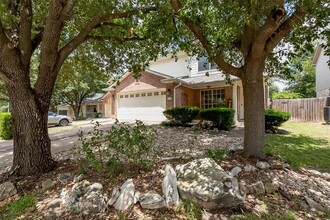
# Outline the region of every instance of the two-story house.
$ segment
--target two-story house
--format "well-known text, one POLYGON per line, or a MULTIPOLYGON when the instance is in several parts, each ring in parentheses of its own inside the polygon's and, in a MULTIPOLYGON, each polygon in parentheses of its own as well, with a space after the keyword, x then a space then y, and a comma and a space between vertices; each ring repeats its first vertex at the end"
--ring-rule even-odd
MULTIPOLYGON (((154 62, 150 63, 149 68, 142 72, 140 78, 136 80, 129 71, 120 78, 119 84, 113 83, 110 87, 106 89, 111 95, 110 101, 111 105, 110 112, 105 113, 119 120, 133 120, 137 119, 141 120, 158 122, 166 119, 162 112, 166 109, 179 106, 196 106, 202 108, 207 108, 223 106, 232 107, 235 111, 235 120, 242 120, 244 116, 244 107, 242 83, 237 77, 231 77, 232 82, 229 85, 224 75, 215 66, 208 62, 206 58, 194 59, 182 52, 177 55, 177 61, 170 56, 161 58, 154 62)), ((266 87, 265 100, 268 100, 268 92, 266 87)))
POLYGON ((324 52, 324 49, 319 43, 315 51, 313 59, 313 64, 315 65, 316 71, 316 91, 317 97, 329 97, 330 95, 330 69, 328 63, 329 61, 330 63, 330 56, 326 56, 324 52))

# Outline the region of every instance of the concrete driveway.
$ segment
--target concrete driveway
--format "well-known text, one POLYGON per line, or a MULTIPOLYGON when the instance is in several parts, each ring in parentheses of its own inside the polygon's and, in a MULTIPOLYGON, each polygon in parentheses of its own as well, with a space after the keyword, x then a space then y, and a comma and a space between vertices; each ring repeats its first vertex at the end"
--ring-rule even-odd
MULTIPOLYGON (((49 135, 51 140, 52 148, 52 153, 57 153, 64 150, 72 148, 78 142, 78 138, 77 134, 81 129, 85 134, 92 129, 94 125, 90 122, 93 120, 85 120, 83 121, 74 121, 71 125, 63 127, 49 127, 48 132, 49 130, 49 135)), ((11 140, 5 141, 7 140, 0 140, 0 170, 2 170, 6 167, 11 166, 13 154, 13 141, 11 140)), ((104 118, 96 119, 92 121, 98 121, 102 126, 102 128, 106 129, 110 127, 114 123, 114 119, 104 118)))

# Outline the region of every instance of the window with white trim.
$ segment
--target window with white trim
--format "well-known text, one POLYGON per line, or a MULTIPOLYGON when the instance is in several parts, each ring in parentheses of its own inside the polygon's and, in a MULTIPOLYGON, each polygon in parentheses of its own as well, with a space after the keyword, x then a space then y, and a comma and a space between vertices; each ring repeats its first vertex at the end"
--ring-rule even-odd
POLYGON ((162 90, 161 95, 166 95, 166 93, 167 92, 163 91, 162 90))
POLYGON ((158 96, 159 94, 159 92, 154 92, 154 96, 158 96))
POLYGON ((140 94, 135 94, 135 97, 140 97, 140 94))
POLYGON ((130 96, 126 95, 125 94, 125 98, 128 98, 130 96))
POLYGON ((133 96, 134 98, 134 94, 130 94, 131 99, 133 96))
POLYGON ((147 96, 152 96, 152 93, 147 93, 147 96))
POLYGON ((141 96, 141 97, 145 97, 146 95, 146 93, 142 93, 141 96))
POLYGON ((200 57, 198 60, 198 71, 214 70, 218 68, 218 66, 217 65, 213 63, 208 61, 208 58, 204 57, 200 57))
POLYGON ((223 106, 225 103, 225 89, 215 89, 211 90, 202 90, 201 93, 201 108, 206 109, 206 108, 219 107, 223 106))
POLYGON ((120 95, 120 98, 123 98, 123 95, 120 95))

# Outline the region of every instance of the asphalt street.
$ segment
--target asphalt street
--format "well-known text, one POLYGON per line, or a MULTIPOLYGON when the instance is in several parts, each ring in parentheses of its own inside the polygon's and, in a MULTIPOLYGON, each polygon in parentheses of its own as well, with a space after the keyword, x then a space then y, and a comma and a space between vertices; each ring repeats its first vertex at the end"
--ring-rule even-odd
MULTIPOLYGON (((60 131, 49 135, 51 140, 52 153, 57 153, 64 150, 72 148, 76 144, 78 143, 78 133, 81 129, 85 133, 93 129, 93 125, 90 120, 74 122, 72 122, 71 129, 66 126, 64 131, 60 131)), ((8 141, 0 140, 0 170, 11 165, 12 161, 13 153, 13 141, 11 140, 8 141)), ((114 123, 114 119, 107 119, 104 118, 96 120, 102 125, 102 129, 106 129, 110 127, 114 123)), ((52 133, 52 129, 58 129, 58 127, 49 127, 49 133, 52 133)))

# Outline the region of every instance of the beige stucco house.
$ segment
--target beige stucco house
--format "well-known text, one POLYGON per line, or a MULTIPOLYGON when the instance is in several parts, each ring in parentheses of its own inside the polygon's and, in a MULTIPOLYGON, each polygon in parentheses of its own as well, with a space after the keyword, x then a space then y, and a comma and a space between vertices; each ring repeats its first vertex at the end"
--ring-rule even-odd
MULTIPOLYGON (((101 113, 103 118, 104 117, 110 117, 110 110, 111 106, 110 101, 111 94, 109 93, 98 93, 93 96, 94 97, 87 98, 83 101, 81 111, 81 116, 88 118, 93 118, 95 117, 95 113, 101 113)), ((57 108, 57 114, 65 115, 69 115, 70 117, 74 118, 74 113, 73 108, 69 105, 58 105, 57 108)))
POLYGON ((330 69, 328 63, 329 61, 330 63, 330 56, 326 56, 324 53, 324 49, 321 45, 319 43, 314 54, 313 61, 314 66, 315 64, 316 70, 316 89, 317 97, 329 97, 330 95, 330 69))
MULTIPOLYGON (((106 110, 105 114, 109 114, 110 116, 119 120, 133 120, 137 119, 141 120, 158 122, 166 119, 162 112, 166 109, 178 106, 196 106, 202 108, 207 108, 216 107, 223 105, 235 109, 235 120, 244 120, 244 107, 242 83, 237 77, 231 76, 232 84, 228 84, 223 75, 215 66, 208 62, 206 58, 202 58, 198 59, 190 57, 183 52, 178 54, 176 59, 171 56, 161 58, 154 62, 150 63, 149 68, 142 72, 140 79, 135 79, 130 71, 122 76, 118 83, 113 83, 105 90, 110 97, 111 108, 106 110)), ((268 100, 268 90, 265 82, 265 100, 268 100)))

